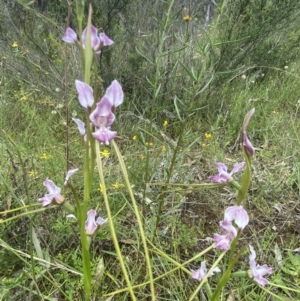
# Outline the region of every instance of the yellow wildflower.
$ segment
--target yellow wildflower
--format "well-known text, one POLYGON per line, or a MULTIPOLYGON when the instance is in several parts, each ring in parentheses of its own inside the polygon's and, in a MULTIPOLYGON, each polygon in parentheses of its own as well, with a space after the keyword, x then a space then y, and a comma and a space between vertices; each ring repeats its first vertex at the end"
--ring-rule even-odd
POLYGON ((147 147, 148 145, 149 147, 153 145, 153 143, 151 142, 147 142, 145 143, 147 147))
POLYGON ((140 160, 141 158, 143 160, 145 157, 142 153, 140 156, 140 160))
POLYGON ((192 17, 191 19, 190 14, 189 16, 188 14, 184 16, 183 19, 184 21, 188 22, 192 20, 192 17))
POLYGON ((209 133, 205 133, 205 138, 207 139, 209 139, 213 136, 209 133))
POLYGON ((44 152, 40 158, 41 159, 47 160, 51 158, 50 157, 48 154, 45 153, 44 152))
POLYGON ((17 48, 18 46, 18 44, 15 40, 12 45, 13 48, 17 48))
POLYGON ((104 151, 100 151, 100 155, 105 158, 108 158, 110 154, 109 150, 107 149, 102 150, 104 151))
POLYGON ((162 152, 166 152, 167 149, 166 146, 162 146, 162 152))
POLYGON ((117 183, 112 184, 112 186, 114 189, 118 189, 123 187, 125 186, 121 183, 115 182, 117 183))
POLYGON ((202 143, 202 147, 206 147, 206 144, 204 143, 202 143))
POLYGON ((33 177, 37 175, 39 173, 35 170, 32 170, 28 172, 28 175, 31 177, 33 177))
POLYGON ((163 124, 164 128, 165 127, 168 125, 168 121, 166 119, 163 124))
POLYGON ((132 138, 132 140, 135 140, 133 141, 137 140, 137 136, 135 134, 132 138))
POLYGON ((99 191, 101 192, 99 193, 103 193, 103 188, 101 184, 99 184, 98 192, 99 191))

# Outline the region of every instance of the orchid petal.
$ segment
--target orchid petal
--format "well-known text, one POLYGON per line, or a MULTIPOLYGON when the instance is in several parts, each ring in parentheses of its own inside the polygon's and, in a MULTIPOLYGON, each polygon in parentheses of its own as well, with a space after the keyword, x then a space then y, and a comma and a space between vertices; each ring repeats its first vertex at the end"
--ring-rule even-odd
POLYGON ((81 81, 77 80, 76 79, 75 83, 78 94, 78 98, 81 105, 85 108, 92 107, 92 106, 94 102, 93 89, 87 84, 81 81))
POLYGON ((79 132, 80 132, 80 135, 84 136, 86 132, 85 127, 85 123, 79 119, 75 118, 72 118, 73 121, 77 124, 79 132))
POLYGON ((113 40, 112 40, 103 32, 102 31, 99 35, 100 43, 101 41, 101 46, 109 46, 113 44, 114 43, 113 40))
POLYGON ((243 169, 245 166, 245 162, 240 162, 242 163, 238 163, 234 164, 234 166, 231 172, 230 173, 231 175, 236 173, 242 170, 243 170, 243 169))
POLYGON ((104 96, 101 100, 101 101, 97 103, 96 108, 90 115, 90 119, 96 127, 105 126, 110 126, 113 122, 115 117, 111 111, 112 107, 112 105, 108 97, 104 96))
POLYGON ((78 168, 74 169, 71 169, 68 171, 66 176, 65 179, 64 185, 66 185, 72 175, 73 176, 78 170, 78 168))
POLYGON ((216 248, 222 250, 228 250, 230 249, 230 245, 231 241, 226 235, 214 234, 215 249, 216 248))
MULTIPOLYGON (((98 31, 92 24, 91 27, 91 46, 93 50, 96 50, 100 45, 100 38, 98 36, 98 31)), ((87 31, 87 27, 86 27, 83 32, 82 35, 82 42, 84 49, 86 44, 87 31)))
POLYGON ((243 144, 244 150, 247 156, 249 157, 253 157, 253 156, 255 152, 255 150, 253 146, 247 136, 246 132, 244 130, 243 135, 243 144))
POLYGON ((197 270, 191 270, 192 274, 192 278, 197 280, 200 281, 206 276, 207 272, 206 265, 205 261, 202 261, 201 263, 201 267, 197 270))
POLYGON ((96 139, 102 143, 106 143, 104 144, 109 145, 109 141, 115 138, 117 132, 109 130, 110 129, 105 128, 103 129, 98 129, 96 132, 92 133, 92 136, 96 139))
POLYGON ((95 219, 97 212, 94 210, 89 210, 87 213, 87 219, 85 223, 85 231, 87 235, 93 235, 97 228, 97 225, 95 219))
POLYGON ((38 199, 39 202, 41 202, 43 207, 45 207, 51 204, 52 204, 52 199, 47 198, 49 197, 44 196, 44 197, 38 199))
POLYGON ((101 227, 102 226, 107 223, 108 219, 105 219, 100 216, 98 216, 96 220, 97 225, 101 227))
POLYGON ((66 30, 66 31, 63 37, 62 38, 63 41, 67 43, 75 44, 77 41, 77 33, 72 29, 68 27, 66 30))
POLYGON ((224 219, 225 220, 230 221, 230 222, 234 220, 237 226, 242 230, 248 225, 249 221, 249 217, 247 212, 244 208, 243 206, 230 206, 225 210, 224 219))
POLYGON ((107 89, 106 91, 106 95, 109 99, 113 107, 117 107, 123 103, 124 98, 124 94, 122 88, 120 84, 117 80, 113 80, 111 84, 107 89))

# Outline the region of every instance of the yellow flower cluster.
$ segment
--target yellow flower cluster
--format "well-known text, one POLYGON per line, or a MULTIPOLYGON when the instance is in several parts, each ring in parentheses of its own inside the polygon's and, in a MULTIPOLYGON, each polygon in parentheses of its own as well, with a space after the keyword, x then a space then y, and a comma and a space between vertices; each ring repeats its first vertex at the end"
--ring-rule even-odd
POLYGON ((28 172, 28 175, 31 177, 33 177, 37 175, 39 173, 35 170, 32 170, 28 172))
POLYGON ((191 19, 190 14, 189 16, 188 14, 184 16, 183 19, 184 21, 188 22, 192 20, 192 17, 191 19))
POLYGON ((13 48, 17 48, 18 46, 18 44, 15 40, 12 45, 13 48))
POLYGON ((45 154, 44 152, 40 158, 41 159, 47 160, 51 158, 51 156, 46 153, 45 154))
POLYGON ((210 139, 212 136, 213 135, 209 133, 205 133, 205 137, 206 139, 210 139))
POLYGON ((100 151, 100 155, 105 158, 108 158, 110 154, 109 150, 107 149, 102 150, 104 151, 100 151))

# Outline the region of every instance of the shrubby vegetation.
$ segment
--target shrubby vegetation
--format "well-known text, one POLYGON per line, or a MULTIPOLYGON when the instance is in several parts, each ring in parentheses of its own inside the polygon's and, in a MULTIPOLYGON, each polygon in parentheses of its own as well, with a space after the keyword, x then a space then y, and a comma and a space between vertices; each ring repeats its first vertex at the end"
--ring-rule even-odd
MULTIPOLYGON (((116 139, 127 167, 137 204, 143 215, 145 234, 149 242, 154 278, 161 275, 194 257, 210 245, 213 234, 218 232, 224 209, 235 203, 235 192, 229 187, 214 189, 198 189, 192 184, 209 182, 209 176, 215 173, 215 162, 224 162, 230 166, 241 161, 240 127, 247 112, 255 106, 256 112, 247 131, 257 153, 252 160, 252 179, 246 205, 251 224, 244 231, 242 245, 252 244, 257 252, 257 261, 273 267, 273 274, 268 277, 273 284, 288 286, 296 291, 272 287, 274 300, 298 300, 299 296, 299 128, 299 40, 300 26, 297 21, 300 5, 299 0, 177 1, 173 1, 92 0, 93 13, 92 22, 114 40, 114 44, 104 49, 97 58, 92 78, 102 96, 114 78, 121 83, 125 96, 124 104, 118 110, 114 128, 119 132, 116 139)), ((49 1, 5 0, 0 3, 1 126, 0 219, 0 248, 1 300, 84 300, 84 283, 82 279, 81 244, 78 227, 59 207, 43 208, 37 201, 44 193, 42 183, 48 176, 56 183, 62 183, 67 170, 74 167, 83 168, 82 140, 70 118, 84 118, 85 112, 78 102, 74 79, 83 80, 80 54, 77 48, 63 43, 61 39, 68 25, 77 31, 75 4, 67 1, 49 1)), ((147 281, 143 249, 135 215, 126 187, 115 149, 111 146, 100 147, 107 190, 114 224, 125 263, 134 285, 147 281)), ((109 293, 124 289, 126 285, 115 251, 109 227, 103 227, 94 238, 90 247, 92 272, 96 279, 92 287, 94 300, 107 300, 109 293)), ((189 300, 198 284, 179 269, 154 282, 158 300, 189 300)), ((267 291, 257 287, 247 277, 243 280, 231 278, 223 292, 223 299, 250 300, 267 300, 267 291)), ((94 177, 91 187, 91 207, 104 210, 102 188, 94 177)), ((79 196, 84 194, 83 177, 75 174, 73 182, 79 196)), ((148 286, 141 286, 136 292, 140 301, 151 297, 148 286)), ((211 251, 204 256, 209 267, 220 253, 211 251)), ((116 293, 113 300, 131 300, 127 290, 116 293)), ((242 268, 248 269, 248 252, 245 248, 241 257, 242 268)), ((184 267, 195 271, 201 265, 199 258, 184 267)), ((87 25, 88 7, 86 2, 83 25, 87 25)), ((72 202, 70 191, 64 190, 65 198, 72 202)), ((206 292, 199 292, 199 299, 207 300, 206 292)))

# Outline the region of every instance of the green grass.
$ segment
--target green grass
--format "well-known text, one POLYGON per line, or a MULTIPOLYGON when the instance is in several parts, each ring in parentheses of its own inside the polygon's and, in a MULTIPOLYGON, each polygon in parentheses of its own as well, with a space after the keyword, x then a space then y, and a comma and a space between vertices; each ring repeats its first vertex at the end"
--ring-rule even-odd
MULTIPOLYGON (((248 269, 248 244, 252 244, 257 252, 257 263, 273 266, 273 274, 267 278, 272 282, 298 290, 298 293, 270 286, 265 287, 282 300, 298 300, 300 287, 300 272, 295 257, 299 258, 299 221, 300 127, 299 118, 300 62, 297 58, 297 49, 290 53, 282 45, 282 55, 293 59, 277 66, 275 60, 266 65, 233 70, 229 76, 214 71, 210 64, 216 64, 218 51, 206 52, 201 50, 208 38, 195 37, 195 24, 180 26, 180 21, 173 14, 165 34, 170 38, 162 48, 163 54, 155 69, 150 62, 156 60, 148 54, 153 50, 142 38, 124 44, 119 30, 115 37, 118 41, 112 51, 115 65, 105 57, 103 74, 110 78, 128 71, 122 83, 125 91, 125 104, 116 113, 117 119, 114 125, 118 132, 117 143, 122 153, 139 210, 144 212, 143 222, 150 253, 157 300, 188 300, 199 284, 185 270, 198 269, 202 260, 210 267, 222 252, 213 249, 200 258, 187 262, 211 245, 213 234, 219 232, 219 223, 227 206, 235 204, 236 192, 231 186, 215 189, 198 189, 188 184, 209 183, 209 176, 216 174, 215 162, 225 162, 231 169, 234 163, 243 161, 239 133, 245 114, 254 106, 256 111, 249 125, 248 134, 256 149, 252 164, 252 180, 246 202, 250 220, 239 243, 239 248, 245 247, 235 271, 248 269), (198 87, 189 72, 201 69, 204 85, 214 74, 214 79, 204 92, 194 97, 193 89, 198 87), (171 185, 164 189, 172 159, 183 125, 185 126, 170 180, 171 185), (157 235, 152 239, 160 203, 162 208, 157 235), (144 52, 149 61, 139 54, 137 50, 144 52), (122 56, 125 48, 129 57, 122 56), (147 151, 150 156, 147 170, 147 151)), ((47 176, 62 188, 67 165, 81 169, 72 179, 80 199, 84 198, 82 144, 75 125, 72 121, 66 127, 66 107, 61 105, 64 100, 64 89, 68 86, 69 104, 69 116, 83 118, 85 113, 78 104, 73 82, 80 74, 79 53, 59 42, 64 25, 43 40, 38 40, 39 50, 21 30, 11 36, 1 55, 1 72, 0 117, 2 130, 0 134, 0 246, 0 300, 84 300, 84 289, 79 229, 75 220, 66 218, 66 213, 59 207, 42 209, 37 200, 46 192, 42 184, 47 176), (42 256, 32 247, 33 239, 30 235, 30 222, 34 228, 42 251, 42 256), (66 130, 69 136, 69 161, 66 162, 66 130), (63 62, 69 67, 68 80, 65 86, 63 62), (42 52, 49 60, 36 61, 42 52), (12 47, 14 41, 18 41, 18 47, 12 47), (24 54, 25 47, 29 52, 24 54)), ((100 146, 108 154, 102 158, 107 191, 114 224, 128 274, 134 288, 138 300, 151 300, 150 285, 142 285, 149 280, 142 241, 133 207, 116 154, 112 146, 100 146)), ((94 300, 107 300, 114 293, 114 300, 131 300, 107 225, 93 238, 90 251, 92 272, 96 279, 93 285, 94 300), (104 270, 98 265, 103 260, 104 270)), ((238 300, 275 300, 268 292, 258 287, 248 278, 231 278, 222 292, 222 300, 229 300, 229 296, 238 300)), ((96 208, 106 217, 103 195, 99 190, 99 178, 93 177, 90 208, 96 208)), ((32 11, 28 11, 29 15, 38 16, 44 25, 33 27, 35 33, 45 33, 45 24, 51 26, 52 15, 47 19, 32 11)), ((213 290, 222 276, 218 274, 208 280, 213 290)), ((67 200, 74 203, 71 193, 66 188, 63 193, 67 200)), ((199 293, 198 300, 207 300, 204 290, 199 293)), ((227 253, 219 268, 226 270, 227 253)), ((215 29, 213 38, 216 42, 219 34, 215 29)), ((154 43, 160 43, 159 39, 151 35, 154 43)), ((105 83, 100 94, 105 90, 108 79, 104 78, 105 83)), ((162 29, 157 26, 157 31, 162 34, 162 29)))

